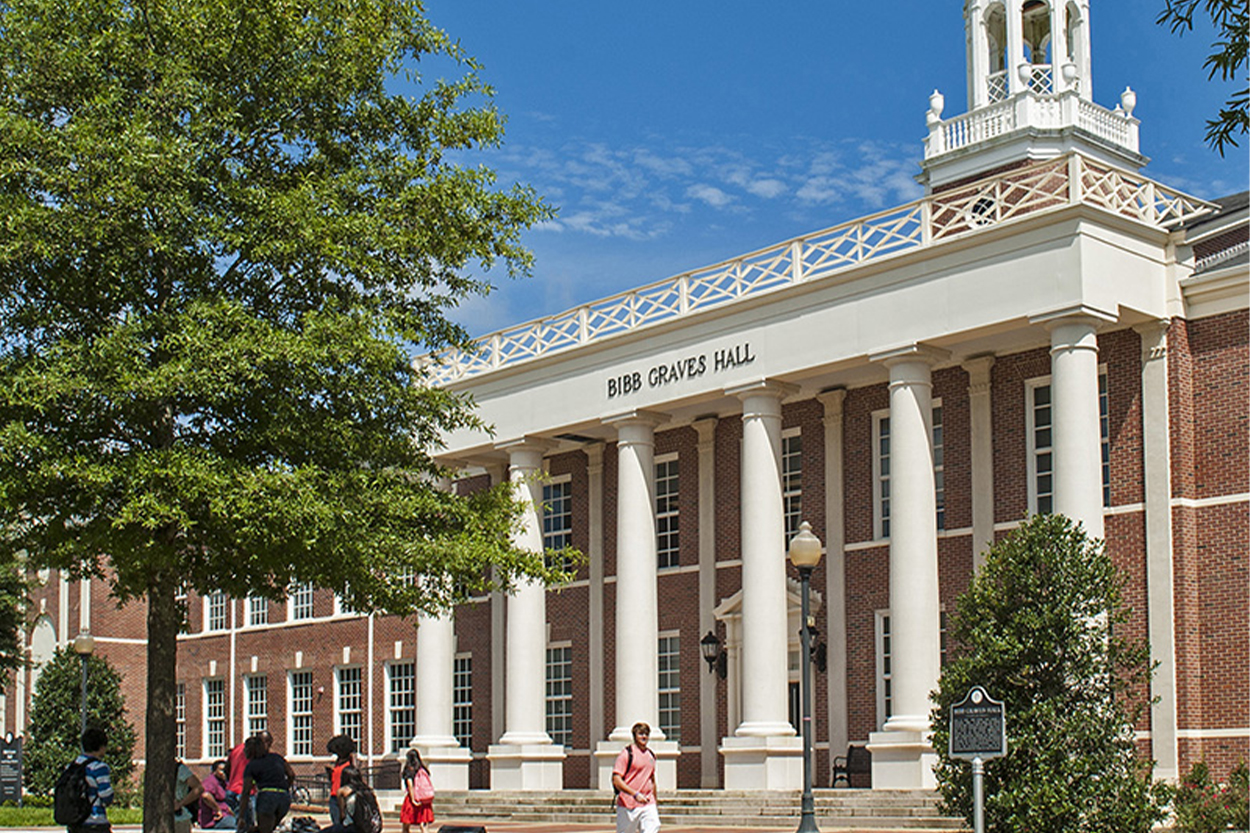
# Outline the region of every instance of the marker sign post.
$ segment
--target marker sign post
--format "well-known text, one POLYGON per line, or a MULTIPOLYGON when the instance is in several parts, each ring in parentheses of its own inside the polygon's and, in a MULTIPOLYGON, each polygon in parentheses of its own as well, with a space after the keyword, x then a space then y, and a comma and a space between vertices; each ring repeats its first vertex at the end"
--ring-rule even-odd
POLYGON ((0 802, 12 802, 21 805, 22 797, 22 737, 9 732, 0 739, 0 802))
POLYGON ((1007 752, 1004 704, 989 697, 984 688, 975 685, 961 702, 952 706, 951 713, 949 754, 951 758, 970 760, 972 764, 974 810, 974 833, 984 833, 984 760, 1005 756, 1007 752))

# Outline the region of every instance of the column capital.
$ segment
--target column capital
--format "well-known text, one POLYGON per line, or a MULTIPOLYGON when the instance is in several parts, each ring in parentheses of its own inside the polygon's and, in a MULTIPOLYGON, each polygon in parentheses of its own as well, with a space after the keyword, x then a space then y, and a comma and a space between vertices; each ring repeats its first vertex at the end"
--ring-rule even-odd
POLYGON ((496 442, 495 449, 509 453, 510 457, 517 453, 528 452, 535 452, 544 453, 557 447, 559 442, 536 436, 526 435, 522 437, 496 442))
POLYGON ((709 447, 714 443, 716 429, 719 423, 719 417, 712 415, 699 417, 692 422, 691 427, 698 433, 698 445, 700 448, 709 447))
POLYGON ((995 356, 990 354, 968 358, 963 362, 962 367, 969 375, 969 395, 988 393, 990 389, 991 377, 991 371, 995 361, 995 356))
POLYGON ((826 421, 832 418, 841 417, 847 392, 843 386, 824 390, 817 394, 816 399, 824 406, 824 417, 826 421))
POLYGON ((1141 339, 1142 359, 1143 364, 1166 358, 1168 351, 1168 334, 1171 324, 1171 319, 1157 319, 1135 325, 1131 328, 1138 333, 1141 339))
POLYGON ((632 409, 620 413, 601 418, 601 423, 619 429, 623 427, 635 425, 644 425, 654 428, 668 421, 670 416, 661 412, 652 411, 641 409, 632 409))
POLYGON ((1114 313, 1084 304, 1077 304, 1070 306, 1029 315, 1029 323, 1044 326, 1049 332, 1058 327, 1081 323, 1097 328, 1110 323, 1115 323, 1119 317, 1114 313))
POLYGON ((582 451, 586 454, 587 460, 587 469, 589 474, 601 473, 603 468, 604 444, 598 442, 583 446, 582 451))
POLYGON ((890 368, 905 363, 922 362, 931 366, 950 360, 951 355, 949 351, 919 342, 915 342, 868 353, 869 361, 879 362, 890 368))
POLYGON ((743 400, 749 397, 762 396, 773 396, 779 400, 797 394, 800 390, 800 386, 771 379, 762 378, 752 382, 725 389, 724 393, 728 396, 733 396, 743 400))

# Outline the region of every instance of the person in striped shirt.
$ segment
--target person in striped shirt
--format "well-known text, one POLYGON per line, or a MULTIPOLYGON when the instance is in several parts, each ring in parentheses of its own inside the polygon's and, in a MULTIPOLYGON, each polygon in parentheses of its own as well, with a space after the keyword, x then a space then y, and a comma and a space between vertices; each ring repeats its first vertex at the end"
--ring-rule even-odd
POLYGON ((81 824, 69 826, 69 833, 108 833, 110 826, 106 808, 114 800, 114 791, 110 779, 110 767, 102 760, 107 748, 108 738, 104 730, 92 727, 83 732, 82 739, 82 754, 76 758, 76 763, 86 763, 85 774, 88 796, 91 801, 91 812, 81 824))

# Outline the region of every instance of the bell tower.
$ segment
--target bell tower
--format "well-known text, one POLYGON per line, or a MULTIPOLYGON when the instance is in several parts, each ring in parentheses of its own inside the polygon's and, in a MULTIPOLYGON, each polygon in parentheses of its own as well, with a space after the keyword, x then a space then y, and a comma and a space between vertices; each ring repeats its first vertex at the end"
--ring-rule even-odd
POLYGON ((1093 103, 1088 0, 965 0, 968 113, 943 120, 944 96, 935 89, 926 118, 929 129, 920 179, 930 190, 1010 165, 1060 156, 1073 150, 1120 167, 1136 170, 1148 161, 1138 151, 1138 121, 1132 115, 1137 95, 1127 87, 1113 111, 1093 103))

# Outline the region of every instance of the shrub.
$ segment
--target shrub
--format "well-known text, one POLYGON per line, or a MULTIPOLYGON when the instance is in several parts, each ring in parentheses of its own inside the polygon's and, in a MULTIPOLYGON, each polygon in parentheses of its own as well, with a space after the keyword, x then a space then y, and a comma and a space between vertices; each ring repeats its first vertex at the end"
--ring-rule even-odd
POLYGON ((1215 782, 1206 763, 1200 760, 1192 766, 1177 788, 1174 804, 1177 833, 1223 833, 1229 829, 1243 831, 1248 829, 1247 783, 1248 771, 1244 761, 1233 770, 1227 784, 1219 784, 1215 782))

